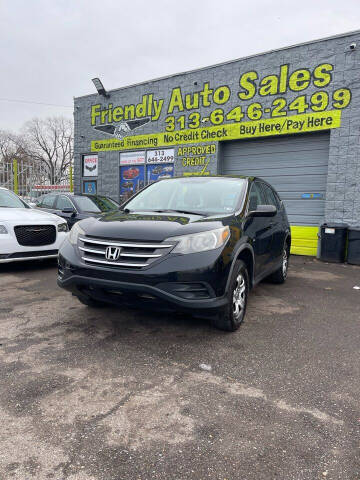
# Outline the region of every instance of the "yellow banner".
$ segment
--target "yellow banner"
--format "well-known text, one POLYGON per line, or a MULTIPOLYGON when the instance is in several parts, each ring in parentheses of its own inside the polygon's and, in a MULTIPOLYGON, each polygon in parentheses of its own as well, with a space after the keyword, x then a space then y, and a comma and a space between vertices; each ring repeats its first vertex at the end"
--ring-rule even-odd
POLYGON ((316 112, 312 113, 245 122, 225 124, 194 129, 179 130, 170 132, 164 132, 142 135, 128 136, 122 139, 114 139, 96 140, 91 142, 91 152, 126 150, 166 147, 178 145, 250 138, 278 135, 291 134, 324 130, 340 127, 341 121, 341 110, 328 110, 330 111, 316 112))

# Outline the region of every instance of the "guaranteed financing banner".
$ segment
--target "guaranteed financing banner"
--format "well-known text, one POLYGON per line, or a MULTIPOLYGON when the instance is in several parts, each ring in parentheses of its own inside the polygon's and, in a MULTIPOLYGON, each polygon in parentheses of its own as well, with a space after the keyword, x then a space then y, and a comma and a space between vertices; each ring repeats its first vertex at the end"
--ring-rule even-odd
POLYGON ((278 135, 301 133, 332 129, 340 127, 341 123, 341 110, 329 110, 327 111, 318 112, 259 120, 233 123, 190 129, 186 129, 169 132, 163 132, 151 134, 126 136, 122 139, 111 138, 113 139, 96 140, 91 142, 91 152, 166 147, 186 144, 254 138, 278 135))

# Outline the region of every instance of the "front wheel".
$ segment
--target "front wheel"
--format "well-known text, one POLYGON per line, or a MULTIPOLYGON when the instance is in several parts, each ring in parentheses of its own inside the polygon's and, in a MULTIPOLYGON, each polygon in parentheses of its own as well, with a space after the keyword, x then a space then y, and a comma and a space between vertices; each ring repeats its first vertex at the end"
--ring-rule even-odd
POLYGON ((213 326, 219 329, 232 332, 238 329, 243 321, 246 310, 249 291, 249 279, 247 269, 243 261, 239 260, 235 264, 231 279, 228 294, 228 304, 223 310, 219 311, 212 321, 213 326))

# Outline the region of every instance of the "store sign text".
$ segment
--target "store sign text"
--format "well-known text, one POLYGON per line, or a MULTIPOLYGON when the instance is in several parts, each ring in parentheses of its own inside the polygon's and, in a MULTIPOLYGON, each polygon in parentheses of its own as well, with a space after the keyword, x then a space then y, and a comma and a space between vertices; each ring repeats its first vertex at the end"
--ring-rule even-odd
POLYGON ((161 147, 172 146, 193 143, 199 143, 217 140, 231 140, 261 137, 273 135, 300 133, 331 129, 339 127, 341 123, 341 111, 337 110, 309 114, 297 115, 280 119, 275 118, 257 121, 240 123, 228 124, 221 126, 202 127, 196 130, 184 130, 170 133, 164 132, 152 134, 127 137, 122 140, 112 139, 108 139, 91 142, 91 151, 98 151, 126 150, 130 149, 143 148, 148 146, 161 147))
POLYGON ((333 77, 333 64, 323 62, 312 69, 302 68, 291 71, 288 64, 281 65, 276 73, 262 77, 254 69, 240 74, 237 91, 233 92, 228 85, 212 86, 209 81, 204 83, 198 92, 185 93, 180 86, 172 89, 168 99, 156 98, 153 93, 143 95, 140 103, 115 106, 111 103, 104 107, 100 104, 91 106, 91 125, 97 130, 113 138, 92 142, 92 151, 155 148, 180 144, 205 142, 261 136, 271 134, 293 133, 338 127, 341 115, 336 113, 347 107, 351 101, 351 91, 347 88, 338 88, 333 91, 329 90, 333 77), (164 120, 164 131, 160 133, 141 135, 137 133, 154 121, 158 121, 161 116, 164 120), (299 92, 298 96, 286 96, 290 92, 299 92), (313 88, 311 94, 305 94, 309 86, 313 88), (111 124, 120 122, 116 127, 111 124))
POLYGON ((181 145, 178 149, 177 155, 181 161, 183 167, 193 167, 204 166, 208 164, 207 156, 216 154, 216 144, 212 144, 208 145, 200 145, 188 147, 187 146, 181 147, 181 145))
POLYGON ((128 152, 121 154, 120 159, 120 165, 133 165, 144 164, 145 162, 145 151, 140 151, 142 152, 128 152))
POLYGON ((148 151, 147 154, 147 163, 173 163, 174 161, 174 149, 168 149, 164 150, 160 150, 148 151))

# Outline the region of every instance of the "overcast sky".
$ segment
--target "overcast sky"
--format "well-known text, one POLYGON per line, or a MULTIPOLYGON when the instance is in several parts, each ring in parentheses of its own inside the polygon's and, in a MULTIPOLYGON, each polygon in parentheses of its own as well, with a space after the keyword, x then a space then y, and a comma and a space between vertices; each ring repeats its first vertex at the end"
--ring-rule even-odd
POLYGON ((85 0, 0 0, 0 129, 20 130, 24 122, 34 117, 61 115, 72 117, 73 96, 85 95, 95 91, 90 79, 99 75, 107 89, 114 88, 294 44, 354 30, 360 28, 360 0, 303 0, 299 2, 287 0, 85 0), (53 106, 7 101, 3 99, 59 105, 53 106))

